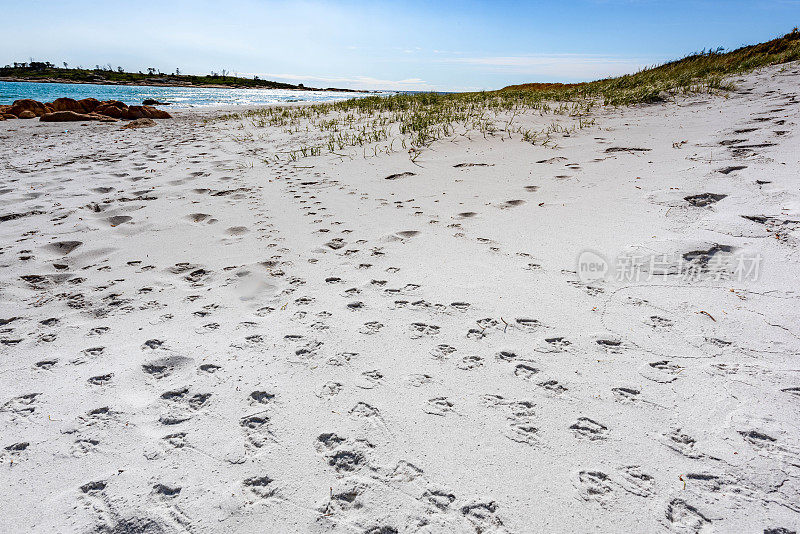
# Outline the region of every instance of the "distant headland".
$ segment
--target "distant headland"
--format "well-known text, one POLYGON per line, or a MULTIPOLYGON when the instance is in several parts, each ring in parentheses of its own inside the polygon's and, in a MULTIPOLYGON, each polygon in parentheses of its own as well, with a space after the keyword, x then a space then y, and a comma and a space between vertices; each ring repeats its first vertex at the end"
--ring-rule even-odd
POLYGON ((120 66, 116 68, 109 64, 104 66, 96 65, 94 69, 78 67, 72 68, 66 63, 59 67, 50 62, 31 61, 11 64, 0 68, 0 81, 17 82, 96 84, 153 86, 161 87, 245 88, 283 89, 307 91, 366 92, 370 91, 328 87, 324 88, 305 87, 302 83, 297 85, 261 79, 257 76, 250 78, 231 76, 227 69, 200 76, 183 74, 176 68, 174 73, 164 73, 155 68, 150 68, 145 72, 127 72, 120 66))

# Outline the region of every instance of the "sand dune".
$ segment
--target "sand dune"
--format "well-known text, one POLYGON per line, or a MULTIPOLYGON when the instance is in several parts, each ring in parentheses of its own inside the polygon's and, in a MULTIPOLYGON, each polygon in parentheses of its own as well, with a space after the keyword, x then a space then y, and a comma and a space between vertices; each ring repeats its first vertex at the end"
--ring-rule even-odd
MULTIPOLYGON (((277 127, 242 141, 241 121, 201 122, 205 115, 187 111, 153 128, 125 131, 108 124, 64 125, 15 120, 0 122, 0 325, 0 467, 3 473, 2 532, 733 532, 790 532, 800 527, 800 379, 798 375, 800 174, 798 64, 744 76, 730 97, 695 95, 662 104, 599 110, 596 125, 557 139, 558 148, 537 147, 514 138, 474 135, 437 143, 412 163, 406 153, 265 163, 261 154, 282 150, 291 140, 277 127), (606 266, 609 276, 597 280, 581 270, 579 256, 606 266)), ((536 128, 554 120, 537 114, 517 119, 536 128)))

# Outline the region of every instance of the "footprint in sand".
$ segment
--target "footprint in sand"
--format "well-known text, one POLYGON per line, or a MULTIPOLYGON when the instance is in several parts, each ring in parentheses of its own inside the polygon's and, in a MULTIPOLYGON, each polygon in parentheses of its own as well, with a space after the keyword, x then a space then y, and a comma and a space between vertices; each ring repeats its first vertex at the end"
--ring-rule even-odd
POLYGON ((235 227, 230 227, 226 229, 226 233, 229 235, 234 236, 240 236, 246 234, 249 230, 247 227, 243 226, 233 226, 235 227))
POLYGON ((110 226, 115 227, 128 222, 132 220, 132 216, 113 216, 106 219, 110 226))
POLYGON ((684 197, 684 200, 696 207, 705 207, 715 203, 727 197, 728 196, 724 194, 703 193, 701 194, 692 195, 684 197))
POLYGON ((48 244, 44 248, 52 252, 63 255, 67 255, 82 245, 83 243, 79 241, 61 241, 48 244))
POLYGON ((395 234, 402 238, 407 239, 413 237, 419 234, 421 232, 417 231, 411 230, 409 231, 400 231, 395 234))
POLYGON ((211 215, 203 213, 194 213, 187 216, 186 215, 186 219, 194 223, 198 223, 213 224, 219 221, 211 216, 211 215))

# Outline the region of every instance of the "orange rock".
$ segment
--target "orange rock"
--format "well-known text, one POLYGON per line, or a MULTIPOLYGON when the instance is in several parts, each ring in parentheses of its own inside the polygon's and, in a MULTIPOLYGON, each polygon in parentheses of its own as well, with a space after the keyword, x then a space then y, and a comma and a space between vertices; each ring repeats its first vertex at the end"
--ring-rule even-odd
POLYGON ((89 114, 90 116, 94 117, 101 122, 118 122, 118 119, 109 116, 103 115, 93 112, 89 114))
POLYGON ((46 104, 30 99, 16 100, 6 112, 21 118, 21 113, 28 111, 32 113, 34 117, 43 115, 43 114, 52 112, 53 108, 46 104))
POLYGON ((79 121, 87 121, 100 120, 98 116, 74 112, 75 111, 56 111, 56 112, 45 114, 40 117, 40 121, 45 122, 56 122, 79 121))
POLYGON ((86 98, 78 101, 78 105, 79 103, 85 111, 83 112, 89 113, 94 112, 100 103, 100 101, 94 98, 86 98))
POLYGON ((79 101, 69 98, 58 98, 50 104, 54 111, 70 111, 78 113, 89 113, 94 111, 100 103, 97 99, 91 98, 83 99, 79 101))
POLYGON ((128 118, 128 108, 124 103, 116 101, 106 101, 100 102, 94 112, 104 115, 119 119, 123 119, 128 118))
POLYGON ((125 118, 130 119, 148 118, 148 114, 143 106, 130 106, 127 110, 128 112, 125 118))
POLYGON ((77 101, 71 98, 59 98, 50 103, 53 108, 55 112, 67 111, 76 112, 82 112, 82 109, 80 109, 77 101))
POLYGON ((165 111, 159 110, 151 106, 130 106, 128 109, 128 114, 126 118, 131 119, 145 118, 158 119, 171 118, 171 115, 165 111))
POLYGON ((93 98, 78 100, 67 98, 59 98, 50 103, 43 103, 29 99, 17 100, 10 106, 0 106, 0 115, 4 118, 28 118, 49 116, 41 119, 46 122, 61 121, 98 120, 109 122, 113 122, 117 119, 138 119, 142 118, 153 119, 161 119, 172 118, 169 113, 150 106, 128 106, 122 102, 110 100, 101 102, 93 98))
POLYGON ((100 104, 114 105, 114 106, 122 108, 126 108, 127 106, 126 104, 120 101, 112 100, 107 100, 105 101, 101 101, 100 104))
POLYGON ((146 105, 142 107, 146 110, 148 118, 157 119, 167 119, 172 118, 168 112, 158 109, 154 107, 146 105))

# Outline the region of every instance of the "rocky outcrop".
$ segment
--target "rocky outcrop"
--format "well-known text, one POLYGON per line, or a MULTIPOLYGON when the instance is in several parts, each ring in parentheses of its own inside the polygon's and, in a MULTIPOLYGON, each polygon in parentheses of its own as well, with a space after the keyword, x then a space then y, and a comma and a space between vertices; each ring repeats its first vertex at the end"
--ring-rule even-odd
POLYGON ((162 119, 171 118, 171 115, 165 111, 149 106, 130 106, 128 109, 129 115, 127 118, 135 119, 139 118, 162 119))
POLYGON ((25 112, 33 113, 33 117, 38 117, 44 114, 53 112, 54 110, 49 104, 45 104, 31 99, 16 100, 6 112, 21 118, 25 118, 20 116, 25 112))
POLYGON ((95 111, 101 102, 96 99, 92 98, 83 99, 78 101, 70 98, 60 98, 55 100, 50 104, 54 111, 68 111, 87 114, 95 111))
POLYGON ((43 103, 29 99, 18 100, 9 106, 0 106, 0 117, 7 119, 12 118, 30 118, 39 117, 43 122, 97 120, 109 122, 119 119, 129 120, 144 119, 167 119, 172 117, 167 112, 148 105, 136 106, 129 106, 119 101, 99 101, 93 98, 78 100, 67 98, 60 98, 50 103, 43 103))
POLYGON ((94 111, 97 113, 119 119, 126 119, 128 114, 128 107, 124 103, 117 101, 103 101, 99 105, 94 111))
POLYGON ((8 110, 12 107, 9 105, 0 105, 0 120, 10 119, 17 118, 14 114, 13 116, 8 110))

